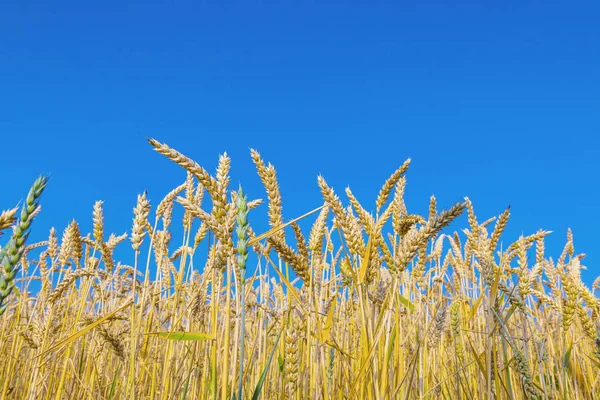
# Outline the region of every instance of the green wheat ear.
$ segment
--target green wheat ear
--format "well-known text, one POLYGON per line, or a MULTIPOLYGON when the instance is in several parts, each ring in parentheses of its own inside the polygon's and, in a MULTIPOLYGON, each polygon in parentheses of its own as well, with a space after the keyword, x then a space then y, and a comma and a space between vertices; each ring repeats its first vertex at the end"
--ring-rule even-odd
POLYGON ((14 287, 14 279, 19 270, 18 266, 25 247, 25 243, 30 232, 29 229, 34 218, 36 209, 39 207, 39 200, 49 178, 43 175, 38 177, 30 189, 24 205, 10 240, 0 253, 0 316, 4 314, 8 305, 5 301, 12 291, 14 287))
POLYGON ((248 215, 248 208, 247 199, 240 185, 236 202, 237 209, 238 211, 236 219, 237 224, 236 231, 238 237, 237 248, 237 266, 243 271, 245 271, 248 257, 248 235, 249 225, 247 217, 248 215))

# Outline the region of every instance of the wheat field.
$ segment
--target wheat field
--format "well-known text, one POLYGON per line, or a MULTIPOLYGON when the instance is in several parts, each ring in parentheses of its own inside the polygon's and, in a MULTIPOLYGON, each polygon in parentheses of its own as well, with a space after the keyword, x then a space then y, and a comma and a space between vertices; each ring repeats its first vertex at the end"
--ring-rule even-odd
POLYGON ((572 232, 568 231, 564 250, 553 258, 545 253, 544 238, 551 232, 540 230, 509 244, 501 239, 510 217, 510 208, 487 220, 479 220, 469 199, 441 208, 431 196, 428 215, 410 214, 403 199, 410 159, 383 181, 375 205, 362 206, 347 187, 343 201, 322 176, 316 180, 323 199, 322 206, 292 220, 284 219, 276 169, 253 150, 250 155, 265 189, 266 200, 247 199, 242 188, 230 188, 230 159, 222 154, 215 175, 168 145, 150 138, 150 147, 187 171, 187 179, 153 206, 145 193, 138 195, 129 232, 119 236, 104 231, 103 202, 93 204, 93 232, 81 232, 78 223, 72 220, 62 234, 52 229, 47 240, 33 244, 26 240, 43 203, 43 190, 52 183, 42 176, 35 181, 21 208, 8 208, 0 214, 0 264, 0 399, 472 399, 600 399, 600 341, 597 328, 600 300, 581 280, 583 254, 575 254, 572 232), (253 231, 253 209, 268 207, 269 232, 253 231), (452 232, 453 222, 464 217, 469 228, 452 232), (129 265, 117 259, 124 252, 132 255, 129 265), (182 220, 173 220, 174 208, 182 210, 182 220), (313 224, 303 233, 300 222, 313 224))

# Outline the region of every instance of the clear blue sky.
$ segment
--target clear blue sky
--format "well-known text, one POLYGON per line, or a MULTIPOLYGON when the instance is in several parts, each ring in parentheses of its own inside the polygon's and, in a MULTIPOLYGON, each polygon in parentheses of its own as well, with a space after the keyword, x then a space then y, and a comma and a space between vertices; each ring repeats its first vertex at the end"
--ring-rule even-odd
MULTIPOLYGON (((154 205, 185 178, 184 171, 153 151, 144 138, 151 137, 169 143, 213 172, 219 155, 226 150, 232 158, 232 183, 243 183, 252 198, 264 196, 247 150, 252 146, 276 166, 281 181, 285 218, 293 218, 321 204, 316 178, 321 173, 340 195, 348 184, 363 203, 372 205, 382 183, 408 156, 414 159, 408 177, 407 200, 410 211, 425 212, 432 193, 443 208, 468 195, 482 220, 502 212, 510 203, 513 215, 505 239, 511 241, 542 228, 554 231, 548 241, 548 252, 556 259, 562 249, 568 226, 574 230, 576 251, 587 253, 585 278, 591 280, 600 274, 598 249, 600 146, 600 3, 572 1, 372 2, 320 5, 306 2, 225 2, 31 1, 0 4, 0 126, 3 180, 0 209, 11 207, 24 196, 31 182, 42 172, 52 175, 32 237, 41 239, 52 225, 61 233, 73 217, 88 231, 94 200, 104 200, 108 232, 122 233, 129 230, 137 193, 147 189, 154 205)), ((251 216, 256 226, 264 226, 265 209, 251 216)))

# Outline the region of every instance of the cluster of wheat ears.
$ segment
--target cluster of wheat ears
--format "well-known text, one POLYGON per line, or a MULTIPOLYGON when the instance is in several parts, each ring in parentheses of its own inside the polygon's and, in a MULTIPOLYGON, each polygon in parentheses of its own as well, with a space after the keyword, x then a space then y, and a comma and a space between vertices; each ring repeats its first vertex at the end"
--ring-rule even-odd
POLYGON ((187 179, 158 202, 151 219, 151 204, 145 193, 138 196, 130 234, 105 234, 102 201, 93 206, 93 232, 84 235, 75 221, 70 222, 60 240, 53 228, 46 242, 26 243, 47 179, 39 177, 21 207, 0 213, 0 234, 12 228, 10 238, 0 252, 0 399, 426 399, 590 399, 600 395, 600 341, 597 329, 600 301, 580 278, 582 254, 575 254, 570 230, 566 245, 556 261, 545 256, 544 239, 549 232, 539 231, 507 246, 500 241, 511 210, 480 223, 468 198, 440 212, 432 196, 426 217, 409 213, 403 199, 409 159, 386 180, 377 197, 374 215, 359 203, 348 187, 346 207, 322 176, 317 179, 324 205, 290 222, 282 217, 282 201, 275 168, 254 151, 250 154, 266 190, 270 231, 259 234, 250 225, 252 210, 261 205, 261 200, 248 201, 242 190, 229 189, 230 158, 221 155, 215 176, 181 153, 151 138, 152 148, 187 170, 187 179), (469 228, 450 234, 441 232, 462 214, 466 214, 469 228), (115 260, 115 248, 131 245, 133 266, 115 260), (182 225, 172 225, 173 209, 182 206, 182 225), (297 222, 315 219, 307 237, 297 222), (247 269, 249 252, 259 262, 247 269), (201 248, 207 252, 200 259, 195 252, 201 248))

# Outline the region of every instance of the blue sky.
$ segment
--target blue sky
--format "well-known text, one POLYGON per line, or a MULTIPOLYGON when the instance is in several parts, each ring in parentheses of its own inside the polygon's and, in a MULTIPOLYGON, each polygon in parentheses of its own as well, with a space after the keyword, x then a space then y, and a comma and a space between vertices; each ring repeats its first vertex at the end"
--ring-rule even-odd
MULTIPOLYGON (((39 219, 35 222, 33 238, 43 238, 52 225, 61 233, 73 217, 88 231, 94 200, 104 200, 108 233, 128 231, 137 194, 147 189, 154 205, 185 178, 183 170, 152 150, 144 138, 153 137, 173 146, 214 172, 219 154, 226 151, 232 158, 232 183, 242 183, 251 197, 265 197, 248 153, 251 146, 276 166, 282 187, 285 218, 295 217, 321 204, 316 178, 321 173, 340 195, 348 184, 363 204, 372 205, 382 183, 408 156, 414 160, 407 176, 408 211, 426 213, 429 196, 434 193, 444 208, 469 195, 481 220, 501 213, 510 203, 513 215, 504 240, 511 241, 542 228, 555 232, 548 239, 548 253, 557 259, 570 226, 574 231, 576 252, 586 252, 584 277, 590 281, 599 274, 600 253, 597 246, 600 151, 600 24, 596 23, 600 8, 597 2, 514 1, 498 2, 354 2, 321 4, 305 2, 56 2, 14 2, 0 6, 0 134, 2 138, 3 187, 0 208, 9 208, 22 198, 39 172, 52 174, 39 219)), ((264 226, 265 209, 250 216, 258 231, 264 226)))

